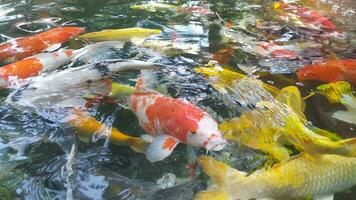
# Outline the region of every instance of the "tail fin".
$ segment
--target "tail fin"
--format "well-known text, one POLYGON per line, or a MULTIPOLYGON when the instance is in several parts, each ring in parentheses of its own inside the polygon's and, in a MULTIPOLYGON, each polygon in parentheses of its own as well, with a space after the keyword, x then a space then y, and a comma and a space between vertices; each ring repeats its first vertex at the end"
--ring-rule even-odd
POLYGON ((205 191, 206 190, 198 192, 194 199, 195 200, 228 200, 229 198, 227 193, 222 190, 213 190, 205 191))
MULTIPOLYGON (((198 157, 198 161, 201 166, 202 167, 204 172, 211 177, 214 182, 215 183, 220 187, 227 185, 234 180, 239 179, 237 180, 242 180, 245 178, 246 174, 230 167, 224 163, 216 160, 210 157, 204 156, 198 157)), ((236 181, 233 182, 236 183, 236 181)))
POLYGON ((348 150, 348 154, 345 156, 352 156, 352 157, 356 156, 356 138, 348 138, 350 139, 345 139, 337 142, 344 145, 345 145, 348 150))
POLYGON ((109 96, 112 97, 128 96, 136 92, 135 87, 114 82, 114 83, 111 84, 111 91, 109 96))

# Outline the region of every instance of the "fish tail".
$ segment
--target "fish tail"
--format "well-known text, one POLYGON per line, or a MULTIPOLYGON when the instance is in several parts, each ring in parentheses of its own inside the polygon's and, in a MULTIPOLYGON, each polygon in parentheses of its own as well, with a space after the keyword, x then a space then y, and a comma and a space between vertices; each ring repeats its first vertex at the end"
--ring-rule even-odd
POLYGON ((226 164, 222 162, 216 160, 210 157, 205 156, 201 156, 198 158, 198 162, 203 169, 204 172, 211 177, 215 184, 216 183, 219 187, 223 187, 222 188, 227 185, 231 182, 237 183, 235 181, 236 179, 238 183, 240 181, 241 181, 246 178, 245 177, 246 173, 242 172, 239 171, 230 167, 226 164), (232 180, 230 179, 234 179, 234 181, 230 181, 232 180))
POLYGON ((218 189, 216 190, 205 190, 198 192, 194 198, 194 200, 227 200, 229 199, 228 195, 225 191, 218 189))
POLYGON ((344 146, 345 149, 347 149, 347 153, 345 153, 345 156, 356 156, 356 138, 348 138, 350 139, 345 139, 337 142, 341 145, 344 146))
POLYGON ((132 94, 136 91, 134 87, 127 85, 122 84, 115 82, 114 81, 111 85, 111 91, 109 96, 111 97, 128 96, 132 94))

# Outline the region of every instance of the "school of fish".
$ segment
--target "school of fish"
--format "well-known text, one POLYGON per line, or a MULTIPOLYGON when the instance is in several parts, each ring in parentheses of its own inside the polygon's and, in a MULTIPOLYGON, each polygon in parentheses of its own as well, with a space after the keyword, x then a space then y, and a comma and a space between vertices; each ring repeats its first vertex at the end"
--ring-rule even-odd
MULTIPOLYGON (((236 71, 233 66, 229 66, 237 49, 241 49, 263 60, 284 60, 288 61, 303 60, 303 51, 308 48, 321 48, 319 44, 311 43, 286 44, 276 40, 257 41, 245 32, 238 31, 235 25, 220 18, 225 24, 219 32, 225 47, 207 57, 210 62, 192 69, 194 74, 203 77, 222 97, 227 106, 233 109, 239 107, 240 116, 222 119, 215 116, 210 110, 184 98, 174 98, 159 88, 152 87, 149 82, 157 81, 154 73, 168 66, 153 62, 130 59, 105 59, 101 61, 90 61, 90 57, 105 48, 122 49, 126 43, 168 56, 188 55, 193 56, 200 55, 201 47, 160 39, 165 30, 136 27, 100 30, 87 33, 83 27, 67 26, 57 27, 35 34, 8 40, 0 45, 0 61, 4 64, 0 69, 0 89, 11 91, 7 97, 5 102, 17 108, 29 110, 49 120, 73 128, 80 139, 90 141, 94 134, 107 138, 113 144, 126 145, 136 152, 145 154, 147 160, 154 163, 168 158, 180 143, 191 147, 202 148, 209 152, 225 151, 227 146, 235 143, 262 152, 269 157, 270 162, 260 169, 251 173, 240 171, 231 167, 220 158, 204 155, 197 158, 197 163, 212 180, 212 184, 195 195, 196 200, 300 199, 331 200, 335 193, 343 191, 356 185, 356 137, 344 138, 333 132, 318 127, 309 121, 305 110, 308 98, 317 97, 326 100, 331 104, 339 104, 346 109, 332 112, 331 117, 343 123, 356 125, 356 99, 353 88, 356 84, 356 59, 348 58, 318 60, 301 64, 292 72, 300 84, 278 88, 273 83, 260 80, 264 75, 241 65, 240 71, 236 71), (135 115, 139 125, 145 133, 138 136, 122 132, 117 128, 100 122, 89 112, 103 103, 118 104, 123 105, 135 115), (115 82, 113 77, 127 71, 140 71, 135 87, 115 82), (314 90, 303 96, 300 90, 302 84, 314 84, 319 84, 314 90), (65 46, 71 40, 83 41, 84 47, 70 49, 65 46), (76 61, 86 62, 80 66, 72 67, 76 61)), ((334 22, 314 8, 292 3, 279 1, 269 5, 276 14, 276 19, 289 26, 324 32, 317 37, 321 40, 333 34, 339 36, 343 33, 334 22)), ((133 11, 200 15, 206 17, 216 14, 206 6, 175 5, 153 2, 130 6, 133 11)), ((264 26, 261 21, 256 27, 263 30, 264 26)))

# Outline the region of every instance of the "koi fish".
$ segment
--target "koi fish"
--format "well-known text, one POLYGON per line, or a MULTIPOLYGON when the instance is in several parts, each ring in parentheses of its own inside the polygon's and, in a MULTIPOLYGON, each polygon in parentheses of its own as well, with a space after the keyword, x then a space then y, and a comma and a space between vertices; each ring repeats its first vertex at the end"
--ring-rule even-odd
POLYGON ((66 69, 58 72, 49 74, 45 76, 40 76, 32 78, 29 84, 11 93, 8 97, 6 101, 10 103, 22 106, 35 108, 42 107, 46 108, 51 107, 63 107, 61 108, 73 107, 78 108, 85 107, 86 103, 84 97, 87 93, 92 94, 107 96, 110 91, 111 82, 107 80, 109 76, 119 72, 130 70, 137 70, 157 68, 157 65, 135 60, 121 60, 117 59, 115 60, 106 60, 106 61, 94 64, 89 64, 79 67, 66 69))
POLYGON ((68 41, 72 38, 79 34, 83 33, 85 30, 79 27, 57 27, 59 28, 54 28, 31 36, 14 39, 4 43, 0 45, 0 62, 11 62, 25 58, 41 52, 45 51, 46 49, 51 50, 55 47, 59 47, 63 43, 68 41))
MULTIPOLYGON (((227 69, 219 66, 212 66, 214 67, 209 66, 205 66, 203 67, 198 67, 194 68, 194 71, 207 77, 212 83, 215 87, 215 88, 221 92, 224 92, 224 87, 231 87, 236 80, 240 80, 246 77, 245 75, 227 69)), ((275 96, 280 93, 280 90, 274 86, 263 83, 263 87, 274 96, 275 96)))
POLYGON ((280 18, 285 21, 289 22, 290 21, 294 22, 295 25, 309 28, 316 29, 335 30, 336 28, 335 24, 327 18, 323 16, 319 13, 315 11, 308 8, 302 6, 296 5, 287 4, 282 2, 276 2, 273 7, 277 10, 282 10, 286 12, 280 13, 280 18))
POLYGON ((336 119, 350 123, 356 124, 356 98, 353 94, 351 85, 348 83, 343 81, 339 81, 333 83, 325 84, 318 86, 317 89, 319 93, 327 97, 328 101, 332 103, 340 103, 344 105, 347 109, 346 111, 337 111, 331 115, 333 116, 331 117, 337 118, 336 119))
POLYGON ((346 81, 350 82, 356 86, 356 59, 348 59, 346 60, 330 60, 320 63, 305 66, 297 71, 296 75, 297 75, 298 80, 302 81, 307 80, 316 80, 330 83, 331 82, 342 81, 346 81))
POLYGON ((177 145, 181 142, 193 146, 206 148, 208 150, 215 151, 219 151, 225 146, 226 142, 219 131, 217 122, 206 112, 198 107, 186 101, 165 96, 157 92, 151 91, 144 91, 142 88, 142 78, 137 85, 137 92, 128 98, 129 106, 138 118, 140 126, 152 136, 145 138, 150 138, 151 143, 148 147, 146 154, 146 158, 152 162, 160 161, 169 156, 177 145))
POLYGON ((52 71, 72 60, 98 48, 105 47, 113 47, 118 48, 123 46, 123 43, 119 42, 112 41, 110 42, 102 42, 87 46, 80 49, 75 50, 67 49, 61 49, 55 52, 51 53, 44 53, 38 54, 10 64, 0 67, 0 87, 6 87, 11 83, 11 79, 23 79, 38 75, 41 72, 47 72, 52 71))
POLYGON ((171 4, 159 3, 150 1, 150 2, 143 4, 139 4, 130 6, 131 9, 138 10, 145 10, 151 12, 162 11, 173 10, 177 10, 178 8, 178 6, 172 5, 171 4))
POLYGON ((333 199, 333 194, 348 189, 356 184, 356 158, 352 157, 344 157, 339 155, 329 154, 314 154, 302 153, 274 166, 271 168, 255 172, 249 175, 246 173, 230 167, 223 162, 217 161, 210 157, 202 156, 197 160, 206 174, 213 180, 214 184, 206 190, 200 192, 195 196, 195 200, 207 200, 218 199, 222 200, 237 199, 241 200, 256 199, 302 199, 311 198, 316 200, 327 199, 333 199))
POLYGON ((156 35, 161 34, 162 31, 158 29, 149 29, 134 27, 135 28, 114 29, 110 29, 104 30, 97 32, 93 32, 85 34, 79 36, 79 38, 95 41, 117 40, 124 41, 130 41, 134 43, 135 44, 139 44, 143 42, 146 38, 152 35, 156 35))
POLYGON ((159 40, 148 40, 150 41, 145 41, 140 45, 146 48, 149 48, 168 56, 174 56, 184 54, 190 54, 197 55, 200 50, 199 46, 192 44, 187 44, 174 42, 159 40))
POLYGON ((276 100, 286 105, 292 109, 298 116, 301 121, 301 122, 305 123, 307 120, 304 114, 305 107, 305 103, 298 88, 294 86, 288 86, 283 88, 282 88, 280 92, 276 97, 276 100))
POLYGON ((70 118, 71 119, 67 121, 67 125, 68 124, 78 131, 79 136, 82 138, 92 137, 93 133, 97 133, 102 135, 105 130, 109 130, 109 134, 104 136, 109 137, 111 143, 119 145, 127 145, 135 151, 142 153, 146 150, 147 143, 142 138, 138 137, 134 137, 124 134, 114 127, 110 128, 103 124, 99 122, 94 118, 90 116, 87 112, 79 109, 72 109, 70 118))
MULTIPOLYGON (((240 102, 243 100, 250 102, 256 101, 254 110, 249 110, 245 112, 239 117, 227 120, 221 123, 219 128, 224 133, 224 137, 229 140, 235 141, 255 149, 259 149, 271 155, 276 159, 280 161, 289 158, 289 150, 283 146, 286 144, 291 144, 299 150, 304 151, 322 153, 333 153, 348 156, 352 155, 353 144, 353 140, 347 140, 333 141, 327 137, 317 134, 305 126, 305 118, 295 113, 288 105, 273 99, 273 97, 265 91, 261 85, 255 84, 253 86, 247 87, 248 82, 244 83, 235 84, 236 94, 233 93, 240 102), (238 96, 242 91, 246 91, 246 87, 249 91, 244 93, 243 97, 238 96)), ((286 102, 292 101, 288 99, 286 102)), ((239 82, 244 82, 244 79, 239 82)))

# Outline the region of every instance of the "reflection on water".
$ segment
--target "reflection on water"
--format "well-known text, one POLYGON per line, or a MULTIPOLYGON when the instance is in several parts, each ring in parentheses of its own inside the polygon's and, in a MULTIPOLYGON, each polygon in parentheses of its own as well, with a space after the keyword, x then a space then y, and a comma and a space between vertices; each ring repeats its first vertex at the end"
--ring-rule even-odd
MULTIPOLYGON (((242 105, 222 95, 201 75, 196 74, 191 68, 208 63, 212 58, 237 70, 241 69, 246 72, 257 72, 261 79, 281 88, 287 85, 300 85, 292 74, 302 65, 327 58, 356 58, 356 50, 355 1, 350 0, 336 1, 301 1, 304 5, 308 5, 333 18, 340 30, 323 32, 318 29, 310 30, 294 21, 284 22, 271 7, 272 1, 255 0, 223 1, 190 1, 185 7, 202 6, 201 10, 195 9, 175 11, 170 9, 153 12, 130 9, 132 5, 146 2, 136 1, 103 1, 99 0, 55 1, 16 1, 6 0, 0 2, 0 41, 6 41, 12 38, 24 36, 59 26, 69 25, 85 27, 87 32, 130 27, 155 28, 164 31, 161 35, 151 37, 146 44, 138 45, 127 43, 120 48, 110 47, 98 48, 83 55, 63 68, 76 67, 109 59, 134 59, 168 65, 149 75, 155 78, 148 84, 163 93, 176 98, 183 98, 205 109, 220 122, 224 119, 239 116, 243 110, 242 105), (163 47, 151 42, 158 39, 167 42, 163 47), (209 13, 203 9, 210 7, 209 13), (280 49, 289 50, 281 53, 280 49)), ((196 169, 196 176, 190 176, 190 169, 186 166, 191 160, 185 145, 179 145, 170 157, 161 162, 149 163, 143 154, 137 153, 125 146, 112 145, 99 132, 86 139, 77 137, 73 129, 58 119, 67 115, 68 110, 40 110, 27 109, 9 104, 5 99, 14 89, 0 91, 0 199, 183 199, 191 199, 197 191, 207 187, 207 178, 196 169)), ((94 117, 108 126, 136 136, 144 134, 135 117, 127 108, 124 101, 116 105, 104 103, 93 107, 90 112, 94 117)), ((340 110, 335 106, 331 106, 318 95, 307 100, 306 115, 313 125, 333 131, 345 137, 352 137, 355 126, 338 121, 330 117, 330 110, 340 110)), ((237 145, 231 145, 223 152, 212 154, 243 170, 252 172, 262 166, 266 159, 262 153, 237 145)), ((139 74, 135 72, 124 72, 113 77, 113 81, 133 85, 139 74)), ((65 46, 76 49, 87 45, 87 41, 73 40, 65 46)), ((353 199, 356 189, 338 194, 335 199, 353 199)), ((61 94, 62 99, 67 95, 83 95, 85 89, 78 86, 75 90, 61 94)), ((307 83, 300 87, 304 96, 316 85, 307 83)), ((205 154, 204 150, 195 149, 192 154, 205 154)), ((180 5, 187 1, 172 1, 171 4, 180 5)), ((29 92, 30 99, 35 101, 37 97, 29 92)))

